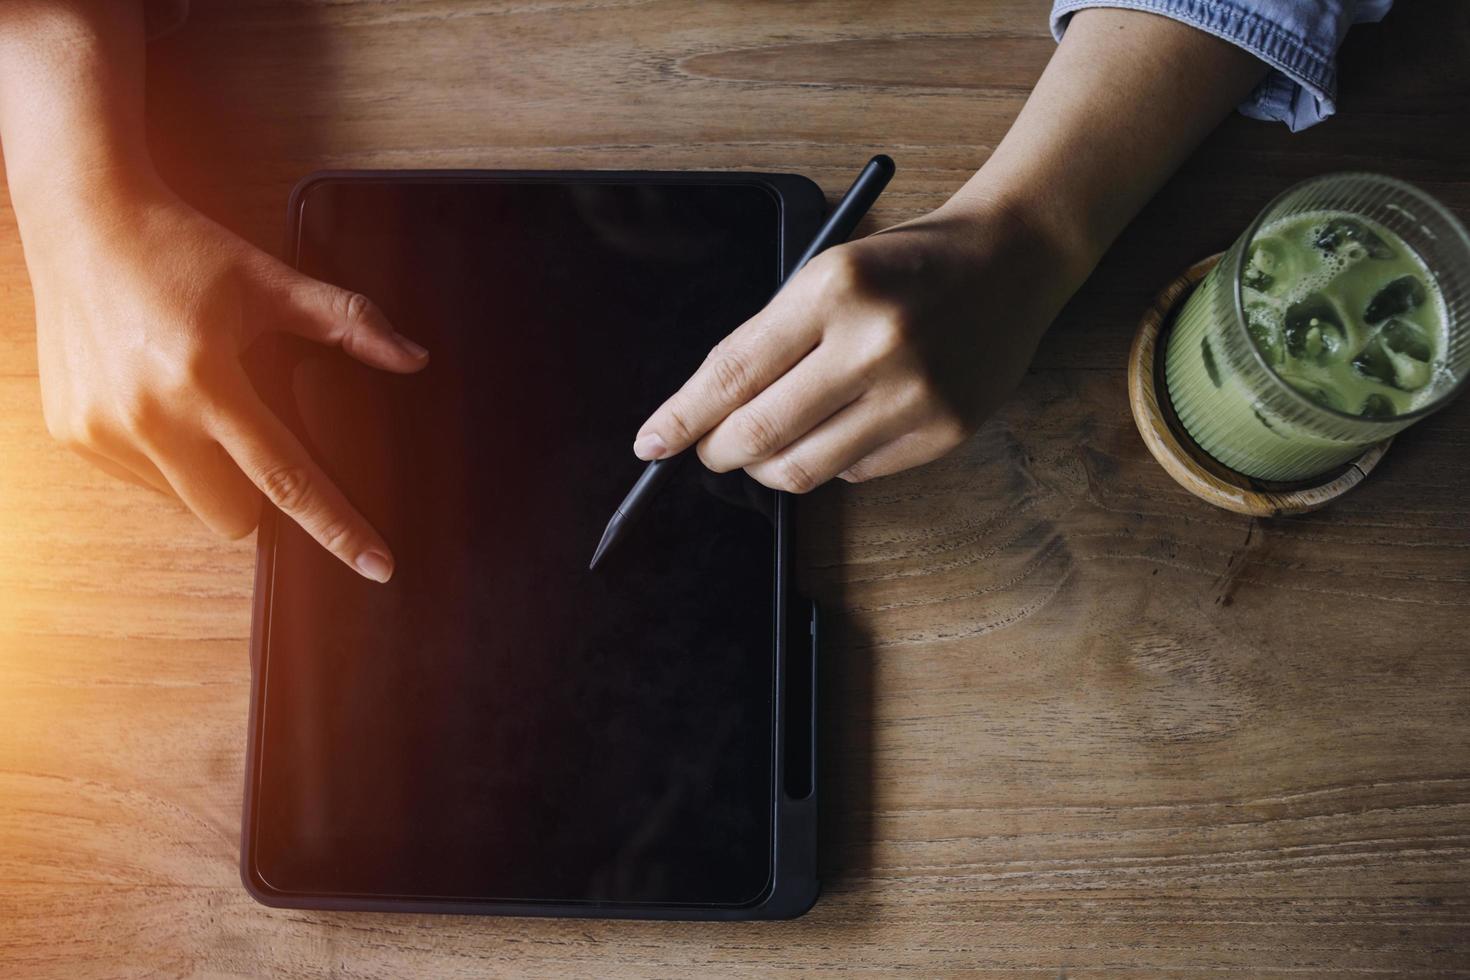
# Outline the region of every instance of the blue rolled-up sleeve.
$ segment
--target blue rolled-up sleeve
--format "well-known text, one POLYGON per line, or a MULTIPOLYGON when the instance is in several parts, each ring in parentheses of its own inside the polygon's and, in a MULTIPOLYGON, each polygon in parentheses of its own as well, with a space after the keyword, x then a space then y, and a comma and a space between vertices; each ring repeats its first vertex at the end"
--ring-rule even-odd
POLYGON ((1337 77, 1336 52, 1352 23, 1379 21, 1392 6, 1392 0, 1055 0, 1051 14, 1051 30, 1059 42, 1073 13, 1088 7, 1126 8, 1155 13, 1193 26, 1239 46, 1264 61, 1272 69, 1239 109, 1244 115, 1258 119, 1284 122, 1294 131, 1305 129, 1336 112, 1337 77))

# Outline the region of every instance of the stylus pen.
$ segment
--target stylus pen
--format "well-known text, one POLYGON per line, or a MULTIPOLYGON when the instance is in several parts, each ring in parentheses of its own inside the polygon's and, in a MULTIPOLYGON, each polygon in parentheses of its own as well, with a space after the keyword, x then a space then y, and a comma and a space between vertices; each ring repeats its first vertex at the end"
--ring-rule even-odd
MULTIPOLYGON (((815 256, 829 247, 845 241, 877 199, 894 174, 895 166, 890 156, 879 154, 870 160, 838 203, 777 290, 776 294, 815 256)), ((628 530, 672 473, 676 462, 686 454, 682 453, 650 462, 610 519, 589 563, 589 569, 595 569, 601 559, 628 530)))

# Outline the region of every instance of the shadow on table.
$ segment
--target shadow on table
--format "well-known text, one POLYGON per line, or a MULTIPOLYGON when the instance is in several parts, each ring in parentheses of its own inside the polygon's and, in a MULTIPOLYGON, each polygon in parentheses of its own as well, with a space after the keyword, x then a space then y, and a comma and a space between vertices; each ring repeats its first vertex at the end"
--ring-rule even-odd
POLYGON ((150 151, 159 174, 182 199, 257 246, 277 256, 282 255, 285 208, 290 189, 309 172, 332 165, 332 153, 341 149, 343 117, 347 110, 344 76, 352 55, 330 10, 308 4, 242 8, 231 3, 193 3, 182 28, 149 42, 147 53, 147 128, 150 151), (309 80, 310 85, 289 86, 289 80, 309 80))

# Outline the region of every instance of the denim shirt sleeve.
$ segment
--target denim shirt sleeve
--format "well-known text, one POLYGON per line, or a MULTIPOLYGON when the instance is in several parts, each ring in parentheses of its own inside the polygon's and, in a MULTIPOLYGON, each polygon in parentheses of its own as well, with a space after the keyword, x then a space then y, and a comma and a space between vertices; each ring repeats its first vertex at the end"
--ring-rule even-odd
POLYGON ((1285 122, 1293 132, 1303 130, 1336 112, 1336 52, 1350 25, 1381 20, 1394 0, 1054 0, 1051 15, 1052 34, 1060 41, 1072 13, 1088 7, 1128 8, 1158 14, 1190 25, 1227 40, 1264 61, 1272 70, 1238 109, 1249 118, 1285 122))

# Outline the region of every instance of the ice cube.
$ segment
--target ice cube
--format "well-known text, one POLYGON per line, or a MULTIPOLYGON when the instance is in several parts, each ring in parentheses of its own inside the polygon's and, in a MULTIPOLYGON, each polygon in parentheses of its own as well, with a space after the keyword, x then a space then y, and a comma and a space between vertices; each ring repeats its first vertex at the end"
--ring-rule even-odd
POLYGON ((1423 283, 1414 275, 1405 275, 1388 283, 1368 303, 1365 314, 1366 321, 1375 324, 1391 316, 1397 316, 1412 311, 1424 303, 1427 297, 1427 292, 1423 283))
POLYGON ((1201 353, 1204 366, 1213 384, 1217 388, 1221 387, 1221 377, 1210 345, 1209 338, 1203 338, 1201 344, 1201 353))
POLYGON ((1253 240, 1250 245, 1246 263, 1242 273, 1242 283, 1245 287, 1261 292, 1270 292, 1280 280, 1290 272, 1290 253, 1286 243, 1274 237, 1267 236, 1253 240))
POLYGON ((1381 418, 1393 416, 1397 413, 1392 403, 1385 395, 1375 393, 1367 396, 1358 414, 1364 417, 1381 418))
POLYGON ((1353 366, 1361 375, 1405 391, 1415 391, 1427 384, 1431 376, 1432 345, 1423 329, 1411 322, 1394 318, 1384 324, 1353 361, 1353 366))
POLYGON ((1271 274, 1264 271, 1259 267, 1253 264, 1247 266, 1242 275, 1242 286, 1260 292, 1269 292, 1275 284, 1275 279, 1271 274))
POLYGON ((1390 259, 1395 255, 1382 238, 1361 223, 1349 218, 1341 217, 1330 220, 1316 230, 1312 240, 1316 247, 1330 254, 1336 254, 1340 251, 1349 258, 1360 258, 1364 255, 1377 259, 1390 259))
POLYGON ((1248 304, 1245 309, 1247 324, 1247 331, 1267 364, 1274 367, 1282 363, 1283 353, 1281 338, 1271 308, 1262 303, 1248 304))
POLYGON ((1327 299, 1319 294, 1310 296, 1288 308, 1285 317, 1284 329, 1287 351, 1297 359, 1320 364, 1335 358, 1345 346, 1345 332, 1336 311, 1327 299))
POLYGON ((1395 377, 1394 365, 1388 354, 1383 348, 1378 338, 1374 337, 1357 356, 1352 362, 1355 370, 1360 374, 1386 385, 1393 385, 1395 377))
POLYGON ((1429 362, 1433 356, 1433 346, 1426 331, 1414 322, 1397 318, 1393 318, 1384 323, 1378 334, 1386 348, 1391 352, 1405 355, 1418 361, 1429 362))
POLYGON ((1394 386, 1405 391, 1417 391, 1429 382, 1431 374, 1429 363, 1395 351, 1389 350, 1388 355, 1393 364, 1395 377, 1394 386))

